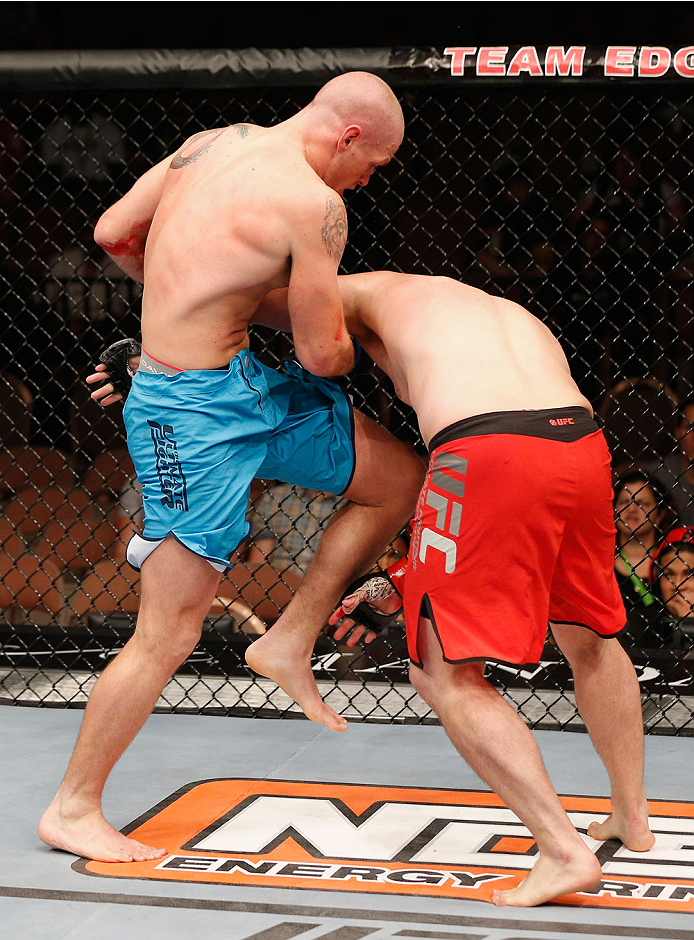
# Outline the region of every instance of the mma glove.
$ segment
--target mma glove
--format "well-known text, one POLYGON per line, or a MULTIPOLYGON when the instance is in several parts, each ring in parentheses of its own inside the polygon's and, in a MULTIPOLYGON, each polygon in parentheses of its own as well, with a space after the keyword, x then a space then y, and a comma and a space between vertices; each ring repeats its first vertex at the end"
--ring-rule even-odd
POLYGON ((107 366, 108 377, 102 384, 109 382, 113 385, 115 391, 121 394, 124 400, 127 396, 135 373, 131 369, 129 363, 130 356, 141 355, 141 345, 136 339, 126 338, 112 344, 99 355, 99 361, 107 366))

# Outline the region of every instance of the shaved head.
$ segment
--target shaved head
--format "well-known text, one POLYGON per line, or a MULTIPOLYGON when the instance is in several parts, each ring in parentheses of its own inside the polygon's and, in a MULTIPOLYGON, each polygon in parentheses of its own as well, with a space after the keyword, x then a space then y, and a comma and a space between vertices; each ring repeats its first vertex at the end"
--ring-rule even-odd
POLYGON ((366 185, 375 170, 388 164, 401 144, 404 136, 404 119, 399 102, 387 83, 372 73, 360 71, 344 73, 328 81, 316 94, 312 101, 294 116, 277 126, 295 137, 300 143, 306 160, 326 184, 341 196, 347 190, 366 185))
POLYGON ((404 133, 404 120, 400 104, 388 84, 374 74, 360 71, 355 71, 342 74, 327 82, 317 93, 308 107, 320 112, 332 122, 343 126, 358 125, 369 139, 380 137, 387 137, 400 143, 404 133))

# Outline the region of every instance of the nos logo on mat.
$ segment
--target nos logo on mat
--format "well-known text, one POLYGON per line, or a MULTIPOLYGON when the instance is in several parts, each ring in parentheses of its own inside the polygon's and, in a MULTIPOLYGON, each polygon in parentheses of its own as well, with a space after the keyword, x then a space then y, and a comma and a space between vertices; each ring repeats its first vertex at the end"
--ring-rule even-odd
MULTIPOLYGON (((518 884, 537 859, 537 848, 529 832, 493 793, 482 792, 238 779, 222 779, 195 783, 181 789, 126 829, 138 841, 168 848, 168 854, 158 861, 116 864, 79 861, 72 866, 78 871, 103 876, 177 881, 430 896, 486 900, 494 887, 509 888, 518 884)), ((656 843, 649 853, 632 853, 618 842, 598 843, 584 835, 590 821, 607 817, 610 802, 602 798, 561 797, 569 817, 602 862, 603 880, 597 890, 564 896, 560 903, 646 910, 694 911, 694 803, 650 802, 656 843)))

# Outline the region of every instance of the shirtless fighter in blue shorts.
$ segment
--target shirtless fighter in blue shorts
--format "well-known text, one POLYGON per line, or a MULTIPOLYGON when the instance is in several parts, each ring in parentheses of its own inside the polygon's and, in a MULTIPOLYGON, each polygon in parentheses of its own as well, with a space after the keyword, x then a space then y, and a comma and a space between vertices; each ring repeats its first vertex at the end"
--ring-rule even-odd
POLYGON ((141 330, 145 356, 124 410, 129 446, 144 493, 145 533, 129 545, 129 560, 142 568, 141 603, 135 634, 98 680, 91 694, 78 740, 57 795, 41 819, 38 835, 49 845, 88 858, 116 862, 159 858, 166 849, 143 845, 116 831, 101 815, 101 793, 111 769, 150 714, 169 678, 195 647, 223 570, 247 529, 245 514, 250 483, 258 475, 347 496, 351 503, 327 529, 313 564, 291 604, 273 627, 282 654, 275 661, 266 656, 265 671, 300 704, 308 716, 340 732, 347 723, 321 700, 309 665, 313 643, 349 581, 370 567, 412 514, 424 469, 414 452, 351 408, 343 391, 325 378, 351 370, 354 349, 345 325, 336 275, 348 232, 342 192, 367 183, 374 169, 387 164, 403 139, 403 112, 389 87, 374 75, 353 71, 329 81, 308 106, 288 120, 269 129, 243 123, 201 132, 148 172, 98 222, 94 238, 128 275, 144 283, 141 330), (248 322, 267 292, 285 285, 299 366, 281 374, 262 366, 249 351, 248 322))

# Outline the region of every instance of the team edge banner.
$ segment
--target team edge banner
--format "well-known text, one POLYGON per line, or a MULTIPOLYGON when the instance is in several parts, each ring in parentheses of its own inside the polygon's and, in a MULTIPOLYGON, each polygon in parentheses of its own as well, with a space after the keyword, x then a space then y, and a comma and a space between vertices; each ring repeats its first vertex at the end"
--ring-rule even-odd
POLYGON ((289 87, 321 84, 336 75, 349 70, 367 70, 379 75, 394 86, 406 85, 557 82, 627 83, 654 80, 661 83, 682 82, 694 78, 694 44, 681 47, 614 45, 599 48, 578 45, 558 46, 450 46, 422 47, 317 49, 309 48, 288 49, 142 50, 106 50, 0 51, 0 87, 5 93, 13 91, 135 88, 144 89, 289 87))
POLYGON ((446 46, 444 56, 449 57, 450 76, 470 78, 562 78, 623 79, 694 78, 694 45, 673 49, 661 46, 610 45, 602 49, 589 48, 583 45, 540 47, 532 46, 513 47, 505 46, 446 46))

